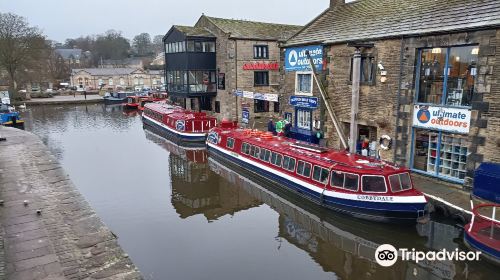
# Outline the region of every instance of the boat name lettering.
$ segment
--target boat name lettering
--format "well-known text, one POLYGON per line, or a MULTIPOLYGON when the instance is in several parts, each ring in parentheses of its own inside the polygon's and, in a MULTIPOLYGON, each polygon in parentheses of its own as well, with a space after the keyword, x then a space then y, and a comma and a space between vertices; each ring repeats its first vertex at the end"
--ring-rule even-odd
POLYGON ((358 200, 371 201, 393 201, 393 197, 384 196, 380 196, 364 195, 358 195, 357 198, 358 200))

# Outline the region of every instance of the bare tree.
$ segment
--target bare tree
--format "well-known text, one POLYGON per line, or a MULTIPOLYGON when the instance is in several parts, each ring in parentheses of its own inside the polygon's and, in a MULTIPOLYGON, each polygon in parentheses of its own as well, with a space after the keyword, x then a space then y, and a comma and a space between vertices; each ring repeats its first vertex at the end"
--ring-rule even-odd
POLYGON ((152 51, 151 36, 147 33, 141 33, 133 38, 133 47, 138 56, 143 56, 150 55, 152 51))
POLYGON ((17 96, 17 81, 18 77, 22 72, 26 72, 34 65, 39 64, 40 59, 43 57, 47 47, 44 36, 38 28, 30 26, 24 18, 11 13, 0 13, 0 67, 5 69, 8 73, 10 86, 10 95, 14 100, 17 96))
POLYGON ((163 47, 163 35, 156 35, 155 37, 154 35, 152 46, 153 44, 153 49, 156 55, 157 53, 163 52, 164 48, 163 47))

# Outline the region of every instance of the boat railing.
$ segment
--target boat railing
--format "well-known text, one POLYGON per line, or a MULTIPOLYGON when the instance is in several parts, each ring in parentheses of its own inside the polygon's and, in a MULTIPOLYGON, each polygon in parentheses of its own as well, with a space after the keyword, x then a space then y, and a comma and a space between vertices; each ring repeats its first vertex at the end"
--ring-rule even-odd
POLYGON ((499 241, 500 231, 500 221, 497 216, 497 210, 500 210, 500 204, 490 203, 481 204, 473 208, 472 213, 472 217, 468 232, 473 232, 485 237, 499 241), (488 211, 491 207, 491 217, 487 216, 488 214, 483 212, 488 211))

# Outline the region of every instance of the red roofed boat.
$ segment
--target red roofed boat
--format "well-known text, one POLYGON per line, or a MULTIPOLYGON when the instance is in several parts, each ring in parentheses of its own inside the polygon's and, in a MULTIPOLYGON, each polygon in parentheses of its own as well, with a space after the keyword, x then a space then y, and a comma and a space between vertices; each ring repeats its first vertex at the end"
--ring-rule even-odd
POLYGON ((163 136, 167 138, 174 138, 177 140, 191 142, 204 142, 209 130, 217 125, 217 119, 214 117, 208 116, 204 113, 193 112, 182 108, 165 103, 149 103, 144 106, 142 118, 144 125, 151 126, 163 136))
POLYGON ((355 217, 373 221, 414 223, 427 220, 429 216, 425 210, 427 202, 423 194, 414 188, 409 171, 406 167, 400 167, 370 158, 331 149, 282 137, 274 136, 270 133, 238 128, 236 123, 223 122, 220 126, 211 130, 207 138, 207 144, 210 155, 233 163, 298 193, 302 196, 333 210, 349 214, 355 217))

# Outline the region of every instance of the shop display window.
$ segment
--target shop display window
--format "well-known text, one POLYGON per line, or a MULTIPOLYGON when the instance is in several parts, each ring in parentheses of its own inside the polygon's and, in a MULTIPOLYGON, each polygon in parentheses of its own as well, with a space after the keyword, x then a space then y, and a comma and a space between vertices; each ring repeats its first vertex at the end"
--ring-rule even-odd
POLYGON ((459 47, 421 49, 419 52, 419 70, 417 73, 417 102, 422 103, 455 106, 470 106, 474 93, 475 78, 477 74, 478 46, 457 46, 459 47))
POLYGON ((427 130, 415 129, 415 141, 413 161, 413 168, 439 177, 447 177, 460 180, 465 179, 466 169, 466 165, 469 143, 465 136, 461 135, 439 132, 432 132, 427 130))

